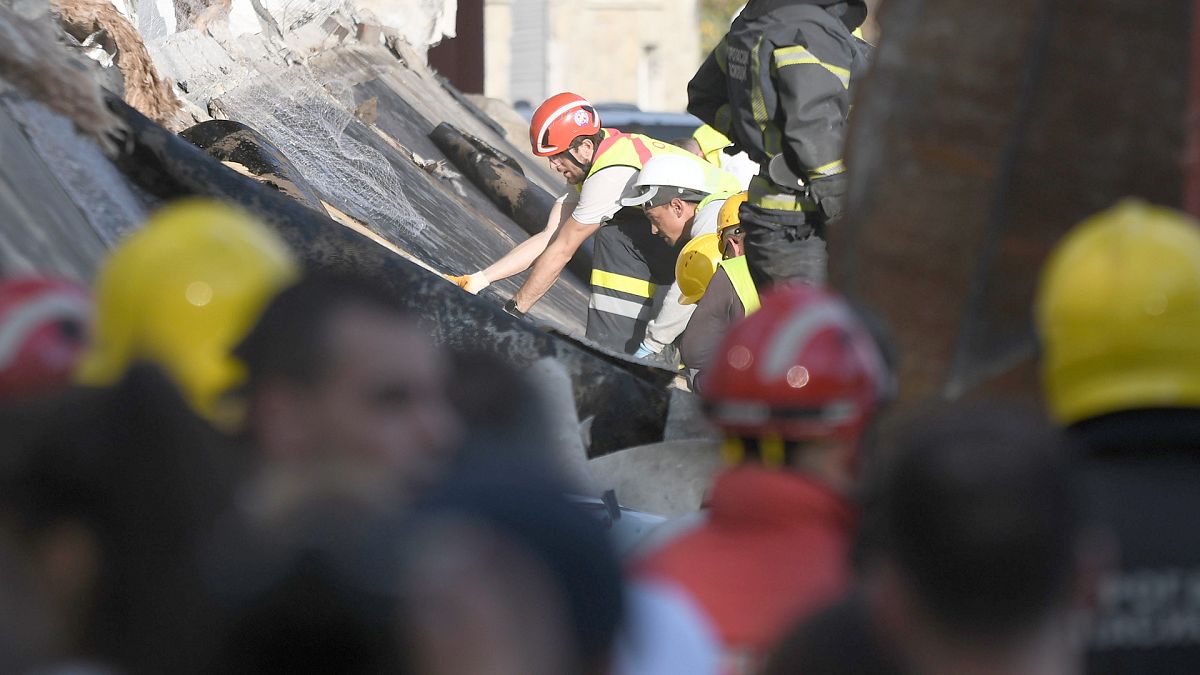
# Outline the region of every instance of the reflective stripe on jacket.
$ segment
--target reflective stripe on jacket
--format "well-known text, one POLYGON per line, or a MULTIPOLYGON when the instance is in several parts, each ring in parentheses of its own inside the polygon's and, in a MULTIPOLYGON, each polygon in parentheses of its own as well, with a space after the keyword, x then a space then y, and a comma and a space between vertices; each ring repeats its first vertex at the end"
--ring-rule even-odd
POLYGON ((850 34, 866 15, 861 0, 819 6, 810 0, 767 0, 747 6, 689 83, 689 111, 722 132, 763 167, 775 156, 782 153, 790 169, 806 180, 835 175, 846 170, 841 160, 853 82, 866 70, 869 45, 850 34))

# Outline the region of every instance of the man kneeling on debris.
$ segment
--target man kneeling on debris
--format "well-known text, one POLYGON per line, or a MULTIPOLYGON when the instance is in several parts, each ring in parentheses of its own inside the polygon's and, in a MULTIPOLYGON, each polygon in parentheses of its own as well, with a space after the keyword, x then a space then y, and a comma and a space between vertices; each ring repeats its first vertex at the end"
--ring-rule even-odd
POLYGON ((676 249, 653 234, 642 209, 622 208, 622 198, 636 197, 638 173, 652 157, 676 156, 713 171, 718 191, 733 193, 739 189, 736 179, 727 172, 709 167, 701 159, 681 149, 646 136, 602 128, 596 109, 579 95, 567 92, 552 96, 535 111, 529 128, 533 154, 549 158, 550 165, 574 187, 552 209, 545 230, 519 245, 485 270, 452 280, 474 294, 493 282, 519 273, 533 266, 532 274, 504 308, 511 314, 523 316, 551 287, 572 255, 589 236, 596 234, 586 337, 606 347, 632 355, 639 350, 656 305, 656 296, 672 282, 676 249))

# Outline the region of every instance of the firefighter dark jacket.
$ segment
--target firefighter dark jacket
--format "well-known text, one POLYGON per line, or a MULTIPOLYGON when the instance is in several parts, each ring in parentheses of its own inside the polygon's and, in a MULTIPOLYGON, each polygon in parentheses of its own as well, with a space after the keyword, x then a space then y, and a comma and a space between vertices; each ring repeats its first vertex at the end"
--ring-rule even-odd
POLYGON ((863 0, 752 0, 732 24, 728 33, 708 57, 688 85, 688 111, 723 132, 754 160, 765 167, 774 156, 782 154, 790 171, 807 182, 843 173, 842 151, 851 99, 851 84, 866 70, 869 45, 851 34, 867 16, 863 0))

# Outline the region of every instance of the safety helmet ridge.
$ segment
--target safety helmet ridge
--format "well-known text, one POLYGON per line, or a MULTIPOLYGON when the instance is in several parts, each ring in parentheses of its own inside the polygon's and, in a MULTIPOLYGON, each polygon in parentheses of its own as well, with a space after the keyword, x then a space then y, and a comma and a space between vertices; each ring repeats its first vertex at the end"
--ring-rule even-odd
POLYGON ((1183 213, 1130 198, 1081 222, 1056 246, 1044 268, 1034 303, 1038 334, 1042 347, 1041 372, 1047 403, 1054 418, 1065 424, 1120 410, 1166 407, 1200 407, 1200 223, 1183 213))
POLYGON ((77 380, 86 385, 104 386, 116 383, 136 360, 159 365, 173 380, 193 409, 221 428, 236 424, 240 411, 227 411, 224 396, 241 384, 246 370, 231 352, 257 320, 259 313, 276 293, 298 277, 298 267, 288 247, 271 230, 243 211, 213 200, 190 199, 173 203, 152 215, 143 228, 124 241, 103 264, 96 283, 97 307, 93 342, 80 367, 77 380))
POLYGON ((886 394, 890 376, 879 347, 866 326, 842 299, 828 291, 804 285, 781 285, 762 299, 762 308, 734 326, 722 342, 704 376, 702 395, 710 420, 730 437, 759 438, 775 437, 795 441, 834 437, 857 439, 886 394))
POLYGON ((575 139, 582 136, 592 136, 600 132, 601 126, 599 115, 593 106, 583 97, 570 92, 563 92, 550 97, 535 110, 530 123, 530 141, 533 154, 546 157, 566 151, 575 139))
POLYGON ((742 191, 731 196, 724 202, 718 214, 718 219, 717 233, 719 234, 728 228, 740 225, 740 217, 739 213, 741 205, 745 203, 748 199, 748 191, 742 191))
POLYGON ((665 154, 654 156, 648 160, 639 172, 634 186, 639 192, 634 196, 621 199, 622 206, 638 206, 655 198, 661 188, 676 188, 690 192, 696 195, 706 195, 714 192, 714 179, 709 175, 710 167, 699 158, 689 154, 665 154))
POLYGON ((702 298, 722 258, 719 248, 719 237, 714 233, 707 233, 693 238, 683 247, 677 259, 675 271, 677 283, 681 292, 679 303, 684 305, 695 304, 702 298))

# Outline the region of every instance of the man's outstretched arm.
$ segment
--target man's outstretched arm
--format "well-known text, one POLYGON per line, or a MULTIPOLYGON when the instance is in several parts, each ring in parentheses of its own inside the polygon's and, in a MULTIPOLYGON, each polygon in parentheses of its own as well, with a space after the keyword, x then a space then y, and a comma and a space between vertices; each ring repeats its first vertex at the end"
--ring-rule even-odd
POLYGON ((469 292, 477 293, 492 283, 526 271, 544 251, 564 220, 571 212, 573 203, 569 209, 559 200, 552 208, 547 220, 547 225, 543 230, 520 243, 503 256, 484 269, 473 274, 460 277, 449 278, 469 292))
POLYGON ((600 228, 601 223, 583 224, 569 217, 558 229, 540 257, 534 262, 532 272, 523 285, 513 297, 517 309, 522 313, 527 312, 545 294, 558 278, 566 264, 586 239, 591 236, 600 228))

